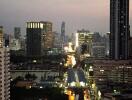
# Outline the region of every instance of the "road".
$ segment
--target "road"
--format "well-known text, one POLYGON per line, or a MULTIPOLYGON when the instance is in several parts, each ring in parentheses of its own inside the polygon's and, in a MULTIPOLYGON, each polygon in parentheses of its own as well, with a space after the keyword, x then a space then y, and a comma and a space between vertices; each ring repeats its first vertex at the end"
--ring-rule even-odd
POLYGON ((70 92, 69 93, 69 98, 70 96, 69 100, 89 100, 90 96, 89 98, 89 91, 87 85, 86 86, 87 83, 84 72, 82 68, 69 68, 67 71, 67 80, 68 86, 67 84, 68 90, 68 91, 72 91, 70 92), (75 99, 70 99, 70 98, 74 98, 75 99))
POLYGON ((67 71, 67 76, 68 74, 67 79, 67 83, 70 83, 75 82, 80 84, 79 86, 81 86, 81 84, 79 83, 84 83, 86 86, 86 80, 84 72, 82 68, 75 68, 77 69, 73 68, 69 68, 67 71))

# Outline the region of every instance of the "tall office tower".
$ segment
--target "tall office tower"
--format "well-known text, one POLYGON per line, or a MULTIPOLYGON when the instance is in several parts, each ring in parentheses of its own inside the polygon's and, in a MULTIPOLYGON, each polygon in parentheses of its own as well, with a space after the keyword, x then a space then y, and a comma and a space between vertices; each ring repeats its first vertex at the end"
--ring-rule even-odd
POLYGON ((9 60, 10 62, 9 55, 9 48, 4 47, 3 44, 3 27, 0 26, 0 100, 10 100, 10 80, 9 65, 9 60))
POLYGON ((14 30, 14 35, 15 39, 20 39, 21 34, 21 30, 20 27, 15 27, 14 30))
POLYGON ((34 58, 42 56, 44 49, 49 48, 51 48, 53 44, 53 38, 52 27, 52 23, 50 22, 27 22, 27 30, 26 28, 27 34, 27 41, 26 39, 27 45, 27 56, 30 57, 36 57, 34 58))
POLYGON ((61 39, 60 41, 61 37, 60 39, 60 33, 54 32, 53 31, 54 37, 54 43, 53 44, 54 48, 61 48, 61 39))
POLYGON ((128 42, 130 35, 129 17, 129 0, 110 0, 110 58, 113 59, 119 60, 122 59, 122 60, 124 59, 128 59, 128 42))
POLYGON ((27 45, 26 44, 27 47, 27 56, 30 57, 36 57, 41 56, 42 52, 42 45, 41 47, 42 36, 43 24, 39 22, 27 22, 27 26, 26 31, 27 35, 26 33, 27 37, 27 41, 26 39, 27 45))
POLYGON ((53 44, 54 39, 54 37, 53 39, 54 35, 52 31, 52 23, 47 21, 45 22, 46 21, 41 21, 41 22, 43 25, 42 40, 42 49, 44 50, 45 49, 52 48, 54 43, 53 44))
POLYGON ((62 22, 61 27, 61 35, 62 47, 64 46, 65 42, 65 22, 62 22))

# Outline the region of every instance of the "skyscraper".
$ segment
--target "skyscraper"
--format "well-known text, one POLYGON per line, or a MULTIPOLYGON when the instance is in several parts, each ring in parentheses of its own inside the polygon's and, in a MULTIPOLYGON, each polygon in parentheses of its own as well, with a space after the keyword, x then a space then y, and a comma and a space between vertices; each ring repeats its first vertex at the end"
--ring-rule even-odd
POLYGON ((10 80, 9 65, 9 60, 10 62, 9 55, 9 48, 4 47, 3 43, 4 45, 3 38, 3 28, 4 27, 0 26, 0 100, 10 100, 10 80))
POLYGON ((39 22, 27 22, 27 30, 26 28, 27 36, 27 41, 26 39, 27 43, 27 56, 30 57, 35 57, 40 56, 42 51, 41 47, 41 43, 42 39, 41 40, 42 34, 43 24, 39 22))
POLYGON ((53 46, 53 35, 54 35, 52 31, 52 23, 48 21, 41 21, 41 22, 43 25, 42 40, 42 49, 46 49, 54 47, 53 46))
POLYGON ((27 34, 27 42, 26 40, 27 44, 27 56, 33 58, 41 57, 43 54, 44 49, 49 48, 51 48, 53 43, 53 38, 52 27, 52 23, 50 22, 27 22, 27 30, 26 28, 27 34))
POLYGON ((14 33, 15 39, 20 39, 21 33, 20 35, 21 31, 20 27, 15 27, 14 29, 14 33))
POLYGON ((130 35, 129 17, 129 0, 110 0, 110 55, 111 59, 115 59, 117 60, 124 59, 128 59, 128 42, 130 35))
POLYGON ((62 48, 65 42, 65 22, 62 22, 61 27, 61 36, 62 46, 62 48))

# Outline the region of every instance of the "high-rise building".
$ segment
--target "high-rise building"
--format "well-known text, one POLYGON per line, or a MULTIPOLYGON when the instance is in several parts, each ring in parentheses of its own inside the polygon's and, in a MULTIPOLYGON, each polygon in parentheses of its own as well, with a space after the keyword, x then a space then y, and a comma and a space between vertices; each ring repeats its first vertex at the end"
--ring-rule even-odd
POLYGON ((62 42, 62 48, 65 43, 65 22, 62 22, 61 27, 61 42, 62 40, 61 44, 62 42))
POLYGON ((3 27, 0 27, 0 100, 10 100, 10 80, 9 65, 9 60, 10 62, 9 55, 9 48, 4 47, 3 44, 4 44, 3 41, 3 27))
POLYGON ((61 39, 60 41, 61 37, 60 39, 60 33, 54 32, 54 41, 53 45, 54 43, 54 48, 61 48, 61 39))
POLYGON ((8 34, 4 34, 4 43, 5 47, 9 47, 10 41, 10 35, 8 34))
POLYGON ((43 53, 44 49, 51 48, 52 48, 53 44, 53 38, 52 27, 52 23, 50 22, 27 22, 27 31, 26 29, 27 33, 27 41, 26 39, 27 45, 27 56, 30 57, 38 57, 43 55, 43 53))
POLYGON ((9 65, 10 60, 9 57, 10 59, 9 52, 9 48, 3 47, 4 48, 0 48, 0 78, 1 76, 0 81, 0 100, 9 100, 10 96, 10 80, 9 65))
POLYGON ((76 40, 75 47, 78 48, 79 48, 79 52, 81 52, 85 54, 88 54, 90 57, 92 53, 92 45, 93 37, 93 33, 87 30, 83 30, 85 29, 81 30, 78 30, 76 34, 76 40))
POLYGON ((104 40, 106 49, 105 51, 105 55, 108 57, 109 57, 110 47, 110 32, 108 32, 104 35, 105 39, 105 42, 104 40))
POLYGON ((26 28, 27 35, 26 33, 27 37, 27 41, 26 39, 27 45, 27 56, 30 57, 34 57, 41 56, 42 52, 41 42, 42 40, 42 34, 43 24, 39 22, 27 22, 27 30, 26 28))
POLYGON ((53 47, 53 43, 54 39, 54 37, 53 39, 54 35, 52 31, 52 23, 47 21, 45 22, 46 21, 41 21, 41 22, 43 25, 42 40, 43 49, 53 48, 51 47, 53 47))
POLYGON ((0 26, 0 48, 4 47, 3 46, 3 28, 4 27, 0 26))
POLYGON ((14 35, 15 39, 20 39, 21 34, 21 30, 20 27, 15 27, 14 30, 14 35))
POLYGON ((132 36, 129 40, 129 58, 132 59, 132 36))
POLYGON ((130 35, 129 17, 129 0, 110 0, 110 55, 111 59, 117 59, 115 60, 124 59, 128 59, 128 42, 130 35))
POLYGON ((25 51, 26 49, 26 37, 24 36, 22 37, 21 38, 21 49, 25 51))

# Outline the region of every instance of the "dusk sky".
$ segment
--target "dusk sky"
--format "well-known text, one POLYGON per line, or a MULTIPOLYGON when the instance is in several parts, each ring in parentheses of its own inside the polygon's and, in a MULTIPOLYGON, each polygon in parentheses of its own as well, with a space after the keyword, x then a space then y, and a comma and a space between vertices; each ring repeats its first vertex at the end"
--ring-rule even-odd
MULTIPOLYGON (((53 30, 59 32, 60 32, 61 22, 64 21, 66 22, 66 33, 69 34, 70 34, 76 31, 76 30, 84 28, 85 29, 92 31, 92 32, 97 31, 101 33, 105 33, 109 31, 109 6, 110 0, 0 0, 0 26, 4 26, 4 31, 7 33, 13 33, 13 28, 17 26, 22 28, 22 34, 25 34, 26 26, 26 22, 29 21, 51 21, 53 24, 53 30)), ((130 24, 132 28, 132 7, 130 7, 130 24)), ((132 5, 132 0, 130 0, 130 5, 132 5)))

